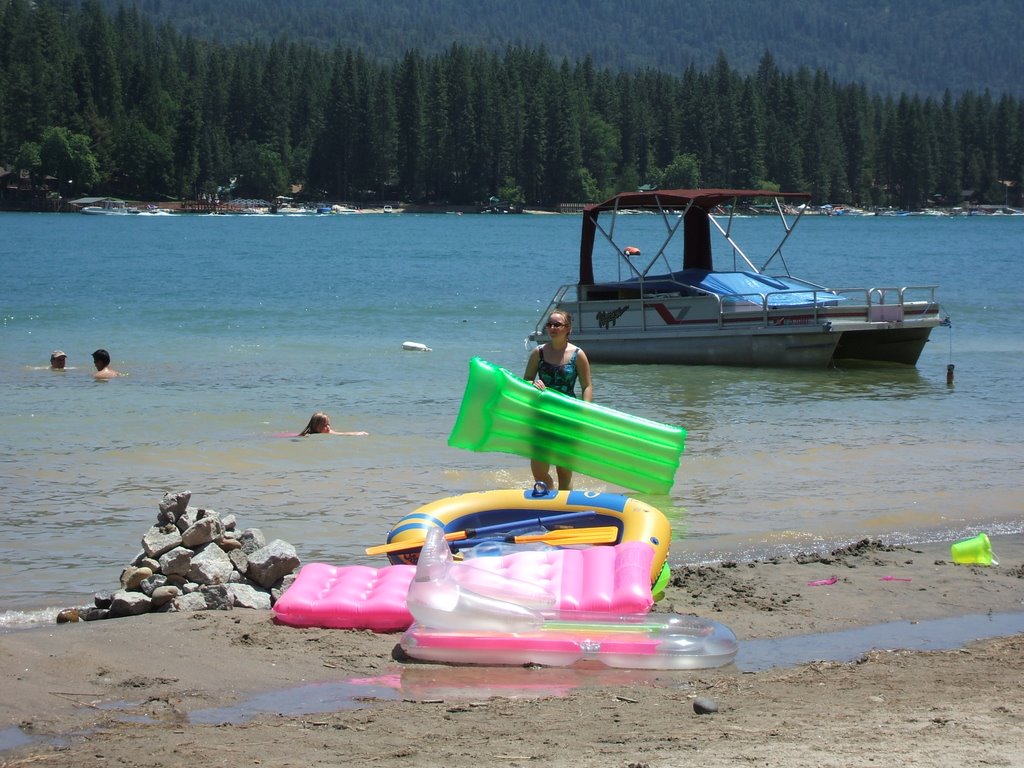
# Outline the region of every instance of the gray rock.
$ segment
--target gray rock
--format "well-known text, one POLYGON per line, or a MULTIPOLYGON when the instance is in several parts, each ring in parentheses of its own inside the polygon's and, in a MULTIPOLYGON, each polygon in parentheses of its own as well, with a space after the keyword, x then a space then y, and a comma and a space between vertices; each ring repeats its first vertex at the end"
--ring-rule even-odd
POLYGON ((212 610, 232 610, 234 603, 226 585, 211 585, 202 587, 202 593, 206 601, 207 609, 212 610))
POLYGON ((275 586, 280 592, 282 594, 293 584, 297 576, 297 573, 293 572, 288 574, 277 584, 275 586))
POLYGON ((145 594, 152 597, 155 590, 164 586, 167 582, 167 577, 161 573, 156 573, 143 580, 139 586, 140 590, 145 594))
POLYGON ((236 607, 267 610, 294 580, 300 562, 293 545, 278 539, 268 544, 262 531, 256 527, 238 531, 236 515, 220 515, 216 510, 189 506, 192 491, 165 494, 160 502, 156 524, 143 535, 142 548, 121 574, 121 590, 114 593, 95 593, 93 606, 76 609, 80 618, 87 620, 140 614, 151 610, 166 611, 228 610, 236 607))
POLYGON ((158 608, 168 603, 182 594, 181 590, 177 587, 173 586, 161 586, 153 590, 151 597, 153 608, 158 608))
POLYGON ((221 584, 227 581, 234 567, 227 554, 216 545, 212 543, 206 546, 192 557, 188 576, 189 580, 201 585, 221 584))
POLYGON ((237 571, 244 574, 248 572, 249 563, 247 554, 241 549, 236 549, 228 552, 228 555, 237 571))
POLYGON ((233 538, 227 535, 223 535, 214 540, 221 548, 227 552, 238 550, 241 550, 242 544, 237 538, 233 538))
POLYGON ((169 512, 177 516, 184 512, 191 498, 191 491, 187 490, 176 493, 166 493, 158 505, 161 512, 169 512))
POLYGON ((269 594, 250 585, 246 584, 229 584, 226 589, 234 607, 242 608, 266 610, 271 609, 271 598, 269 594))
POLYGON ((186 547, 195 548, 211 542, 223 534, 223 528, 220 519, 216 515, 199 518, 188 528, 181 533, 181 544, 186 547))
POLYGON ((282 578, 270 591, 272 605, 277 602, 280 598, 294 582, 296 580, 297 574, 293 572, 282 578))
POLYGON ((248 554, 249 566, 246 575, 264 589, 269 589, 279 580, 296 569, 300 565, 300 561, 292 545, 279 539, 276 539, 264 547, 248 554))
POLYGON ((162 608, 172 611, 189 612, 207 610, 206 596, 202 592, 197 591, 174 598, 162 608))
POLYGON ((182 544, 180 533, 177 532, 169 533, 159 528, 153 527, 143 536, 142 544, 147 556, 153 558, 158 558, 164 553, 182 544))
POLYGON ((149 568, 128 566, 122 572, 120 578, 120 583, 123 590, 133 590, 138 589, 143 581, 153 575, 153 571, 149 568))
POLYGON ((114 593, 109 611, 111 617, 119 617, 145 614, 152 610, 152 599, 140 592, 120 590, 114 593))
POLYGON ((190 570, 193 553, 189 548, 179 546, 166 552, 160 557, 159 564, 160 571, 167 576, 187 576, 190 570))
POLYGON ((192 507, 188 507, 178 518, 176 524, 179 531, 184 531, 191 527, 198 518, 198 512, 200 511, 192 507))
POLYGON ((718 706, 716 702, 707 698, 696 698, 693 702, 693 709, 695 713, 699 715, 708 714, 713 714, 718 712, 718 706))
POLYGON ((185 492, 176 494, 166 493, 158 506, 159 510, 157 517, 157 525, 161 527, 175 526, 176 522, 178 518, 187 506, 190 496, 190 492, 185 492))
POLYGON ((237 537, 242 544, 242 551, 248 555, 266 546, 266 540, 261 530, 256 528, 244 529, 244 531, 237 537))

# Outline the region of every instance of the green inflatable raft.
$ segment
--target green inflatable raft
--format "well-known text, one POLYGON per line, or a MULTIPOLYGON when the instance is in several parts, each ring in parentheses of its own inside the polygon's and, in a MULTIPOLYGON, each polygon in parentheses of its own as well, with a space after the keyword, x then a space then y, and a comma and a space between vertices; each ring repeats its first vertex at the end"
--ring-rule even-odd
POLYGON ((636 417, 616 410, 573 398, 551 390, 542 391, 506 370, 475 357, 470 360, 469 376, 458 416, 448 441, 451 446, 479 452, 501 452, 544 461, 621 486, 648 493, 666 493, 671 489, 684 447, 685 433, 683 429, 636 417))

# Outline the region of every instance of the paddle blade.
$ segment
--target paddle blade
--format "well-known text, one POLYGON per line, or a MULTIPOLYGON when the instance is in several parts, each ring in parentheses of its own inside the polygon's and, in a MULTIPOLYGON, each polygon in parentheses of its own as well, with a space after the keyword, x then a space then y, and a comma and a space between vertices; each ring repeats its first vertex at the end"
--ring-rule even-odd
MULTIPOLYGON (((394 552, 411 550, 421 548, 425 542, 425 537, 417 537, 419 538, 410 539, 366 548, 365 552, 367 555, 388 554, 394 552)), ((449 542, 461 540, 467 537, 467 531, 456 531, 451 533, 445 534, 444 539, 449 542)))
POLYGON ((514 537, 514 543, 520 543, 541 542, 556 545, 583 544, 598 544, 613 543, 617 541, 619 534, 618 528, 614 526, 601 526, 603 527, 574 528, 552 531, 541 534, 533 534, 514 537))

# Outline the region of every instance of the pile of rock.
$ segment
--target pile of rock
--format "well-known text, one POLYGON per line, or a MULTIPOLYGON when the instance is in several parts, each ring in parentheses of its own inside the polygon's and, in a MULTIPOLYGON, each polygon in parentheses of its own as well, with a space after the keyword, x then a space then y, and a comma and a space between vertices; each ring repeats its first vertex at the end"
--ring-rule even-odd
POLYGON ((112 618, 153 612, 219 610, 238 608, 269 609, 291 582, 300 563, 293 546, 279 539, 267 543, 260 529, 250 528, 238 532, 234 515, 221 515, 211 509, 199 509, 189 506, 191 491, 165 495, 160 503, 156 523, 142 538, 142 550, 122 572, 120 579, 121 588, 111 593, 96 593, 93 607, 61 610, 57 622, 112 618))

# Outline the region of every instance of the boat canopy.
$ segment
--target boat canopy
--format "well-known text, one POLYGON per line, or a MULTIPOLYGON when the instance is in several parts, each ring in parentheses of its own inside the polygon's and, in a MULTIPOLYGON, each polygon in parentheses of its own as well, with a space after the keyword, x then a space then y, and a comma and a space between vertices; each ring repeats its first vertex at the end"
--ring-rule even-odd
POLYGON ((642 283, 636 278, 610 283, 602 283, 602 287, 625 291, 638 291, 645 290, 650 293, 679 294, 681 289, 693 289, 720 296, 723 302, 741 302, 762 304, 767 296, 768 307, 789 306, 831 306, 848 299, 832 291, 828 291, 804 281, 785 276, 774 277, 750 271, 711 271, 697 267, 662 275, 647 276, 642 283))
POLYGON ((740 199, 770 198, 792 202, 810 200, 811 194, 802 192, 779 192, 767 190, 721 189, 677 189, 673 190, 656 190, 621 193, 603 202, 584 206, 580 255, 579 285, 594 285, 593 251, 600 213, 616 214, 622 210, 644 210, 666 214, 672 210, 683 214, 683 269, 713 270, 709 213, 717 206, 734 205, 740 199))

